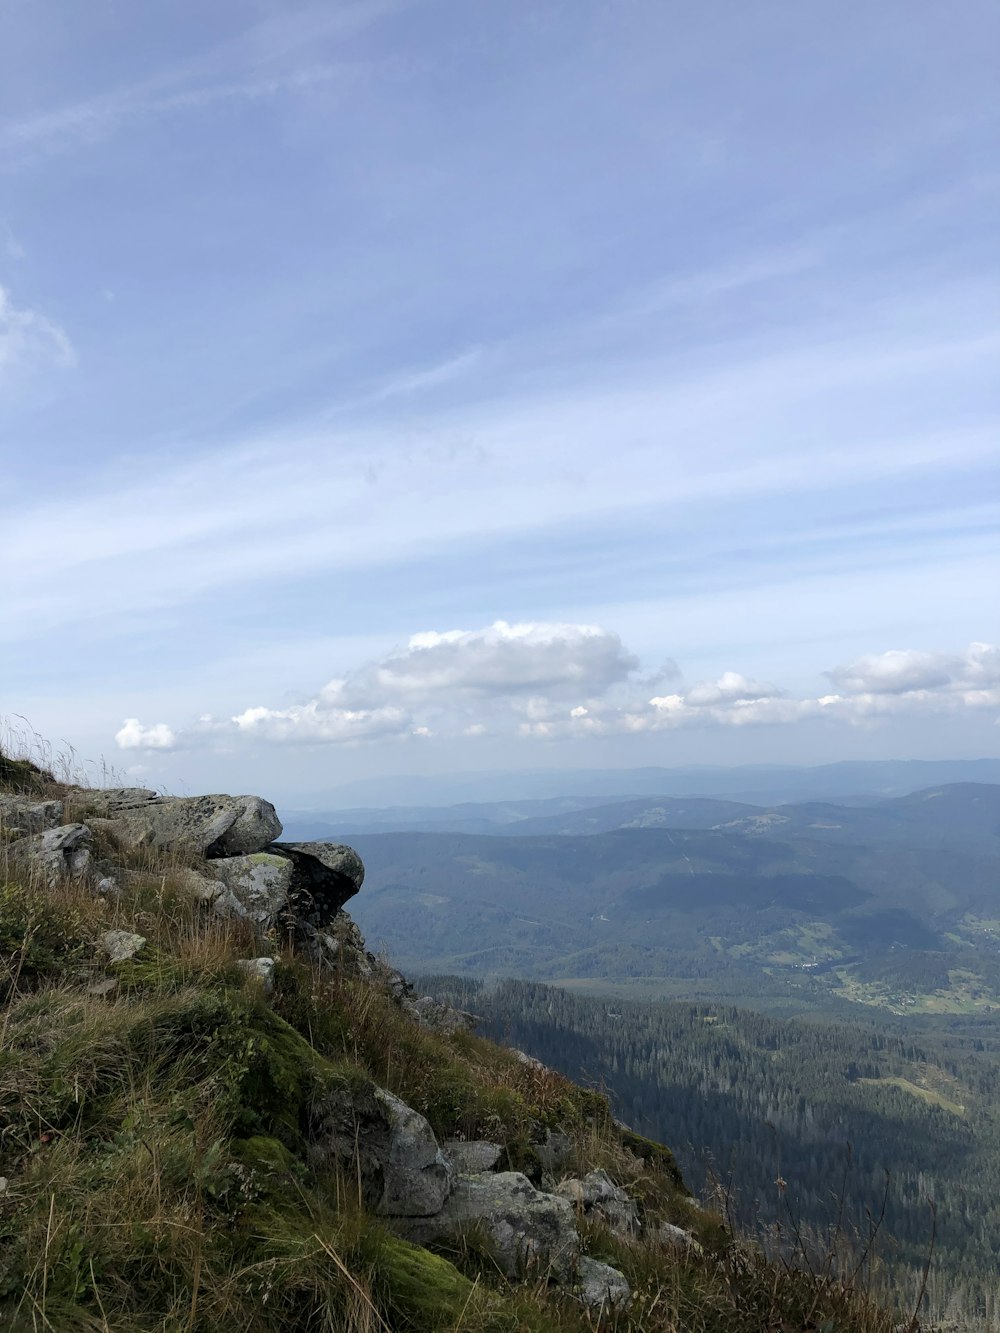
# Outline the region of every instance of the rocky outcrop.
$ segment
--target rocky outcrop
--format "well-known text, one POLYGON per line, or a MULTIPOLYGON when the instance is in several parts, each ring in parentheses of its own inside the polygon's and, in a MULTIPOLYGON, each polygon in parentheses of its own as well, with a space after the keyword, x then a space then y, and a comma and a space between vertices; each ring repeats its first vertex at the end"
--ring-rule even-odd
POLYGON ((223 915, 244 918, 265 929, 278 920, 289 904, 294 872, 293 864, 285 857, 266 851, 213 860, 210 865, 210 873, 216 877, 217 892, 206 891, 216 911, 223 915))
POLYGON ((11 842, 20 837, 36 835, 44 831, 54 829, 62 825, 64 816, 64 803, 59 800, 33 800, 29 797, 0 794, 0 837, 11 842))
POLYGON ((443 1208, 431 1217, 410 1221, 397 1227, 406 1238, 422 1244, 446 1239, 464 1231, 475 1230, 484 1238, 498 1267, 509 1277, 546 1276, 557 1282, 572 1285, 581 1249, 572 1206, 565 1199, 538 1191, 521 1172, 499 1172, 460 1177, 443 1208))
POLYGON ((166 850, 190 849, 208 858, 241 856, 264 850, 282 831, 273 805, 255 796, 208 795, 193 797, 164 797, 146 789, 123 788, 84 792, 82 799, 88 813, 112 820, 124 839, 137 846, 146 845, 166 850))
POLYGON ((345 903, 360 890, 364 877, 364 868, 360 858, 351 848, 343 845, 323 842, 274 842, 268 850, 289 860, 293 868, 292 883, 290 892, 296 918, 301 922, 320 930, 331 923, 345 903))
POLYGON ((571 1178, 564 1181, 557 1187, 556 1193, 570 1201, 583 1215, 598 1214, 616 1234, 625 1237, 635 1234, 639 1229, 640 1223, 637 1205, 625 1190, 615 1185, 604 1170, 593 1170, 582 1178, 571 1178))
POLYGON ((34 836, 18 838, 12 845, 10 854, 14 865, 31 874, 40 875, 47 884, 54 885, 64 879, 81 880, 91 867, 92 834, 86 825, 77 823, 52 828, 34 836))

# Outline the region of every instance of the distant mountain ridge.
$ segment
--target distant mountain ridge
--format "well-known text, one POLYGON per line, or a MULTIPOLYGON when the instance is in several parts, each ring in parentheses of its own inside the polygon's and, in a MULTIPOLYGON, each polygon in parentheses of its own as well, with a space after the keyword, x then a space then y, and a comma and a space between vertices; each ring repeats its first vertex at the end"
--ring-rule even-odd
POLYGON ((731 768, 696 767, 574 771, 548 770, 520 773, 464 774, 444 779, 433 776, 360 781, 342 792, 331 792, 321 805, 310 809, 281 809, 282 820, 293 837, 349 836, 357 833, 426 830, 478 833, 511 831, 522 822, 653 797, 675 800, 699 799, 768 806, 814 801, 867 804, 933 787, 964 783, 1000 784, 1000 758, 971 760, 855 761, 807 767, 761 765, 731 768), (359 796, 371 792, 372 805, 358 805, 359 796), (465 799, 454 803, 457 791, 465 799))

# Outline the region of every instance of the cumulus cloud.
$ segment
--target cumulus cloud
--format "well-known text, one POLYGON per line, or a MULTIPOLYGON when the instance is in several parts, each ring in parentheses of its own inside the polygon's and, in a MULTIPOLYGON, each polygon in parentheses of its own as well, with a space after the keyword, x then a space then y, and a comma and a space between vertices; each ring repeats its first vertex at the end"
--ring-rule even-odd
POLYGON ((0 379, 19 371, 32 370, 47 363, 66 368, 75 364, 75 353, 65 332, 60 326, 33 309, 15 307, 7 289, 0 285, 0 379))
MULTIPOLYGON (((406 646, 332 680, 308 701, 278 708, 254 705, 222 722, 205 715, 183 737, 185 745, 221 736, 257 737, 271 742, 353 744, 446 735, 472 738, 505 734, 546 740, 698 727, 783 726, 817 718, 853 725, 868 725, 898 714, 977 708, 1000 711, 1000 647, 979 642, 953 655, 900 650, 867 656, 824 673, 836 687, 835 692, 795 697, 778 685, 732 671, 667 692, 651 693, 677 672, 673 664, 651 675, 641 675, 638 660, 613 632, 594 625, 499 621, 478 630, 430 631, 413 635, 406 646)), ((130 718, 115 737, 121 749, 172 748, 179 740, 165 723, 149 728, 130 718)))
POLYGON ((973 643, 964 652, 956 654, 931 653, 892 649, 881 654, 864 656, 827 674, 836 688, 852 695, 906 695, 921 692, 966 693, 984 690, 988 692, 1000 686, 1000 647, 982 643, 973 643))
POLYGON ((115 735, 115 742, 121 750, 135 750, 139 749, 164 750, 173 749, 177 743, 176 735, 166 723, 160 723, 150 726, 143 726, 137 718, 127 718, 121 728, 115 735))

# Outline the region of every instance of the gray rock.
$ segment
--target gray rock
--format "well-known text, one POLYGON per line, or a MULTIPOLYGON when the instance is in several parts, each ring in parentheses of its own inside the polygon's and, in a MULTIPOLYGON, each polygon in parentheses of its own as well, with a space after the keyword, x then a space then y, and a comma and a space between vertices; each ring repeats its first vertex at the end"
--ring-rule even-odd
POLYGON ((118 987, 118 979, 105 977, 98 980, 91 984, 87 989, 87 994, 96 997, 107 997, 114 993, 118 987))
POLYGON ((10 842, 15 838, 34 835, 61 826, 64 815, 64 803, 58 800, 36 801, 20 796, 0 794, 0 830, 10 842))
MULTIPOLYGON (((220 879, 211 877, 189 868, 180 868, 172 873, 173 882, 184 892, 189 894, 198 901, 208 904, 212 903, 226 892, 226 886, 220 879)), ((215 867, 219 865, 220 861, 212 861, 211 868, 214 875, 215 867)), ((206 871, 210 868, 206 863, 206 871)))
POLYGON ((359 928, 350 916, 341 909, 325 930, 316 932, 316 943, 318 947, 318 960, 321 964, 352 976, 371 978, 375 969, 374 959, 368 954, 364 938, 359 928))
POLYGON ((321 842, 288 843, 275 841, 269 848, 270 852, 285 856, 291 861, 294 870, 290 901, 296 917, 316 929, 322 929, 334 922, 343 904, 358 892, 364 879, 363 863, 353 849, 343 845, 321 842))
POLYGON ((453 1171, 451 1165, 440 1149, 433 1131, 425 1118, 386 1090, 378 1089, 375 1096, 386 1112, 390 1127, 389 1143, 383 1164, 383 1191, 377 1211, 383 1215, 410 1217, 423 1217, 438 1213, 445 1203, 451 1190, 453 1171))
POLYGON ((565 1199, 538 1191, 519 1171, 459 1177, 447 1202, 434 1217, 401 1220, 395 1225, 402 1235, 419 1244, 443 1239, 474 1227, 484 1234, 497 1264, 507 1276, 514 1279, 525 1274, 544 1275, 567 1285, 573 1282, 580 1250, 572 1206, 565 1199))
POLYGON ((617 1234, 627 1236, 638 1231, 640 1224, 636 1203, 624 1189, 615 1185, 604 1170, 594 1170, 581 1179, 573 1178, 564 1181, 556 1188, 556 1193, 565 1198, 585 1213, 595 1213, 602 1217, 617 1234))
POLYGON ((494 1169, 502 1154, 503 1150, 500 1145, 484 1140, 469 1141, 454 1139, 449 1139, 442 1144, 442 1150, 451 1161, 457 1173, 463 1175, 481 1174, 494 1169))
POLYGON ((545 1138, 533 1145, 538 1159, 545 1173, 554 1176, 563 1169, 572 1157, 574 1150, 573 1142, 566 1133, 560 1130, 546 1129, 545 1138))
POLYGON ((233 796, 218 794, 186 798, 158 796, 143 789, 118 789, 108 791, 87 793, 86 801, 88 808, 112 821, 119 834, 133 845, 154 847, 166 850, 194 850, 209 858, 237 856, 262 851, 282 830, 273 805, 254 795, 233 796))
POLYGON ((121 962, 131 960, 146 945, 146 939, 141 935, 122 930, 112 930, 102 934, 99 941, 103 949, 108 955, 111 962, 121 962))
POLYGON ((583 1305, 590 1309, 620 1308, 627 1304, 631 1297, 631 1291, 628 1281, 621 1272, 610 1265, 584 1256, 578 1260, 575 1293, 583 1305))
POLYGON ((108 817, 121 811, 160 800, 159 793, 150 789, 134 788, 75 788, 73 794, 77 803, 88 812, 108 817))
POLYGON ((237 965, 250 976, 254 978, 260 982, 264 995, 269 996, 274 992, 274 972, 276 960, 270 957, 261 957, 256 959, 238 960, 237 965))
POLYGON ((81 879, 87 874, 91 859, 91 831, 85 824, 71 824, 57 827, 28 838, 20 838, 12 844, 11 853, 13 864, 30 875, 39 875, 48 885, 53 886, 65 879, 81 879))
POLYGON ((696 1253, 700 1253, 703 1248, 691 1232, 668 1222, 661 1222, 656 1228, 654 1233, 657 1239, 663 1244, 675 1248, 691 1250, 696 1253))
POLYGON ((248 919, 261 928, 267 929, 288 906, 293 878, 293 865, 287 858, 267 852, 258 852, 240 856, 215 859, 211 864, 213 873, 220 882, 220 892, 213 894, 207 883, 203 892, 210 895, 216 912, 222 915, 248 919))
POLYGON ((421 1025, 429 1030, 447 1035, 459 1031, 471 1031, 476 1026, 477 1018, 468 1012, 456 1009, 430 996, 424 996, 408 1002, 407 1007, 421 1025))

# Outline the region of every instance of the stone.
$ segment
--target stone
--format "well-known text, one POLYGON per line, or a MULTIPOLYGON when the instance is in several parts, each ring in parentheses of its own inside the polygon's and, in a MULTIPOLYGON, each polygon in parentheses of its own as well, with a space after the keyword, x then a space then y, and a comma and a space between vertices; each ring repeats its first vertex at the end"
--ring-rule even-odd
POLYGON ((574 1143, 564 1131, 547 1128, 544 1139, 533 1144, 536 1156, 544 1172, 552 1176, 556 1176, 574 1155, 574 1143))
POLYGON ((656 1228, 654 1233, 657 1239, 663 1244, 674 1248, 689 1249, 696 1253, 701 1253, 702 1247, 691 1232, 668 1222, 661 1222, 656 1228))
POLYGON ((269 996, 274 992, 274 971, 277 959, 269 957, 261 957, 256 959, 238 960, 237 965, 249 976, 254 978, 260 982, 264 995, 269 996))
POLYGON ((114 978, 105 977, 98 980, 91 984, 87 989, 87 994, 96 997, 107 997, 114 993, 118 987, 118 981, 114 978))
POLYGON ((61 800, 36 801, 29 798, 14 795, 0 794, 0 840, 12 841, 17 837, 32 836, 58 827, 63 824, 64 804, 61 800))
POLYGON ((586 1214, 595 1213, 604 1219, 615 1233, 626 1237, 638 1231, 640 1222, 636 1203, 624 1189, 615 1185, 604 1170, 594 1170, 582 1178, 571 1178, 562 1182, 556 1189, 556 1193, 567 1199, 586 1214))
POLYGON ((442 1150, 451 1161, 456 1172, 461 1175, 480 1174, 493 1171, 503 1152, 503 1148, 498 1144, 485 1140, 466 1140, 451 1139, 442 1143, 442 1150))
POLYGON ((86 803, 88 809, 109 819, 123 838, 135 845, 176 851, 193 850, 209 858, 238 856, 261 851, 282 832, 274 806, 258 797, 249 795, 235 796, 220 794, 191 797, 165 797, 141 788, 87 792, 86 803))
POLYGON ((316 932, 316 942, 319 963, 351 976, 370 978, 374 972, 374 959, 367 952, 365 940, 358 926, 348 914, 341 910, 325 930, 316 932))
POLYGON ((65 879, 82 879, 90 868, 92 839, 90 830, 85 824, 69 824, 50 829, 29 838, 20 838, 12 844, 11 853, 14 864, 30 874, 39 874, 51 887, 65 879))
POLYGON ((288 859, 268 852, 258 852, 240 856, 215 859, 211 864, 213 874, 218 878, 220 891, 212 894, 209 900, 220 915, 248 919, 263 929, 268 929, 288 906, 293 878, 293 865, 288 859))
POLYGON ((572 1207, 565 1199, 538 1191, 521 1172, 504 1172, 458 1177, 448 1200, 436 1215, 420 1219, 400 1219, 393 1225, 404 1237, 419 1244, 445 1239, 472 1228, 484 1235, 497 1266, 511 1279, 529 1274, 549 1277, 559 1283, 572 1284, 581 1250, 572 1207))
POLYGON ((622 1273, 610 1265, 582 1255, 578 1261, 574 1293, 587 1309, 620 1308, 626 1305, 632 1296, 628 1281, 622 1273))
POLYGON ((112 930, 102 934, 99 941, 102 948, 108 955, 111 962, 115 963, 131 960, 146 944, 146 938, 138 934, 122 930, 112 930))
POLYGON ((357 893, 364 879, 364 867, 356 852, 344 845, 321 842, 275 842, 267 849, 272 853, 287 857, 292 862, 293 874, 290 902, 296 917, 317 930, 331 925, 346 901, 357 893))
POLYGON ((385 1089, 378 1089, 375 1096, 387 1113, 390 1127, 390 1136, 383 1167, 383 1192, 376 1211, 383 1215, 413 1217, 423 1217, 438 1213, 445 1203, 450 1192, 454 1173, 451 1165, 441 1150, 427 1119, 385 1089))

